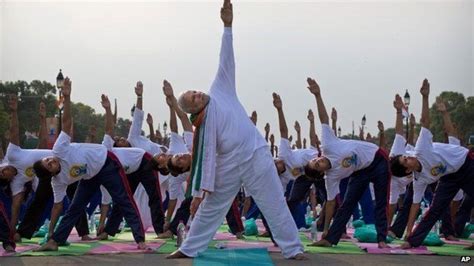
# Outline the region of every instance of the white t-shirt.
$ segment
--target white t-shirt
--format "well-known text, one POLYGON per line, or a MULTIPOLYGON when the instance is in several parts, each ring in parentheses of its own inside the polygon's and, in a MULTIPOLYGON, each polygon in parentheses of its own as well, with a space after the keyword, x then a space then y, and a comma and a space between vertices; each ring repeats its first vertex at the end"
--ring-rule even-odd
POLYGON ((10 184, 13 197, 19 193, 23 192, 24 188, 24 185, 28 182, 32 181, 32 186, 35 191, 38 184, 38 179, 35 174, 33 168, 33 164, 37 161, 49 156, 52 156, 53 154, 51 150, 43 149, 24 149, 12 143, 9 143, 5 156, 8 165, 13 166, 17 171, 17 175, 13 179, 10 184))
POLYGON ((326 124, 322 124, 322 134, 321 143, 322 155, 330 161, 332 167, 325 173, 327 196, 329 200, 333 200, 339 193, 339 186, 340 180, 350 176, 353 172, 358 171, 367 167, 371 164, 379 147, 375 144, 363 141, 349 140, 342 140, 336 137, 332 129, 326 124))
MULTIPOLYGON (((406 193, 406 186, 411 183, 413 179, 412 175, 408 175, 410 176, 400 177, 392 176, 391 181, 391 186, 389 202, 391 204, 397 203, 400 194, 406 193)), ((412 152, 413 146, 406 144, 406 140, 402 135, 396 134, 395 137, 394 142, 391 149, 390 156, 391 157, 399 155, 409 154, 413 154, 412 152)))
POLYGON ((143 122, 144 116, 144 111, 138 108, 135 108, 132 123, 127 140, 132 145, 130 146, 140 148, 151 154, 156 155, 162 153, 162 149, 164 146, 158 144, 153 142, 149 139, 141 135, 142 130, 141 130, 143 122))
MULTIPOLYGON (((169 186, 168 190, 170 199, 173 200, 184 197, 184 192, 182 184, 185 182, 190 172, 184 173, 179 175, 175 177, 169 177, 169 186)), ((170 138, 170 145, 168 152, 172 155, 183 153, 189 153, 189 151, 184 138, 179 135, 179 134, 172 132, 170 138)), ((191 137, 191 144, 192 142, 192 135, 191 137)), ((189 138, 189 133, 188 136, 189 138)))
POLYGON ((127 175, 132 173, 138 170, 142 161, 145 151, 139 148, 121 148, 113 147, 114 140, 107 134, 104 134, 103 145, 107 147, 108 150, 113 152, 117 157, 122 165, 124 170, 127 175))
POLYGON ((183 135, 186 146, 189 152, 192 152, 193 142, 193 136, 194 138, 193 132, 185 131, 183 135))
POLYGON ((415 172, 415 178, 421 179, 419 178, 427 179, 427 181, 432 183, 438 181, 441 176, 453 173, 458 171, 465 162, 468 151, 469 150, 458 145, 439 143, 433 143, 432 140, 433 136, 429 130, 423 127, 422 126, 415 148, 415 154, 422 167, 421 172, 415 172))
POLYGON ((53 147, 53 155, 60 159, 61 170, 59 174, 53 177, 51 182, 53 190, 54 198, 55 203, 61 202, 66 194, 67 186, 82 179, 90 179, 96 175, 103 167, 107 158, 107 149, 104 145, 85 143, 71 143, 71 139, 69 135, 62 131, 58 137, 53 147))
POLYGON ((292 179, 294 179, 304 174, 304 166, 306 166, 310 160, 316 158, 318 154, 317 150, 313 149, 297 149, 295 150, 291 149, 291 145, 288 139, 281 138, 280 142, 279 151, 278 155, 279 159, 283 160, 286 166, 285 174, 287 172, 291 173, 292 179))

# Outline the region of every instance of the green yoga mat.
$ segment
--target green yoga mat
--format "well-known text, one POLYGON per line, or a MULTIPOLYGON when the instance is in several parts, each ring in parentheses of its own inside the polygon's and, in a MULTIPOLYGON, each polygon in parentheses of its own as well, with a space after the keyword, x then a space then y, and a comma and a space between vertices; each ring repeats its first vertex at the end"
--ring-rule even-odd
POLYGON ((66 247, 59 247, 59 251, 37 252, 30 251, 22 253, 21 252, 20 256, 76 256, 83 255, 93 248, 101 244, 97 242, 90 242, 88 243, 71 243, 71 245, 66 247))
POLYGON ((266 249, 246 249, 228 250, 224 249, 218 250, 213 250, 211 249, 204 252, 199 256, 193 260, 193 266, 210 266, 208 265, 217 266, 232 265, 236 266, 240 265, 253 266, 267 266, 274 265, 266 249))
POLYGON ((469 256, 473 257, 474 255, 474 250, 465 250, 463 245, 456 245, 446 244, 442 246, 432 246, 427 247, 429 251, 435 252, 437 255, 450 256, 469 256))

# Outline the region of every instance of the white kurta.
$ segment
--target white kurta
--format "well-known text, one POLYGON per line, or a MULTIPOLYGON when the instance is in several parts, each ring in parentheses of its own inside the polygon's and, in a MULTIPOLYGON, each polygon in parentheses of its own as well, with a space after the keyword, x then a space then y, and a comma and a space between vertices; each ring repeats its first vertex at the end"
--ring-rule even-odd
POLYGON ((180 248, 181 252, 188 256, 193 257, 207 249, 208 245, 224 218, 242 184, 253 198, 266 218, 271 229, 275 240, 282 250, 283 255, 288 258, 303 252, 303 247, 298 236, 298 232, 281 190, 281 184, 271 155, 264 139, 248 117, 247 113, 237 98, 235 86, 235 68, 232 41, 232 28, 225 27, 222 39, 219 68, 209 93, 215 107, 216 139, 216 147, 211 147, 216 149, 215 171, 211 169, 203 169, 203 175, 209 174, 211 176, 203 176, 204 186, 212 189, 202 202, 192 223, 188 236, 180 248))

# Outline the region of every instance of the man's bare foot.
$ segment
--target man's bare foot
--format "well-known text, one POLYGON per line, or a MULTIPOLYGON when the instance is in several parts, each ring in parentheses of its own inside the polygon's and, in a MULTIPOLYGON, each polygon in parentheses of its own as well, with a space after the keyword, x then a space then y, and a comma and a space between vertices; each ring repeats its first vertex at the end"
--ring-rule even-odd
POLYGON ((137 248, 140 250, 151 250, 151 248, 147 246, 145 242, 139 242, 137 248))
POLYGON ((158 239, 162 239, 173 238, 173 233, 169 230, 166 231, 160 234, 158 234, 156 238, 158 239))
POLYGON ((84 241, 89 241, 94 240, 96 239, 92 238, 88 235, 85 235, 81 237, 81 240, 84 241))
POLYGON ((474 250, 474 244, 471 244, 470 246, 463 248, 466 250, 474 250))
POLYGON ((270 235, 268 231, 267 231, 263 232, 264 233, 257 235, 260 237, 270 237, 270 235))
POLYGON ((445 237, 446 240, 453 241, 458 241, 460 240, 452 235, 447 235, 449 236, 445 237))
POLYGON ((389 230, 387 233, 387 235, 393 238, 397 238, 396 237, 395 233, 389 230))
POLYGON ((328 241, 324 239, 322 239, 316 242, 314 242, 308 245, 308 246, 312 246, 327 247, 332 247, 332 244, 328 241))
POLYGON ((21 241, 21 235, 19 233, 15 233, 14 238, 14 242, 17 243, 21 243, 22 239, 21 241))
POLYGON ((411 249, 412 247, 410 243, 409 242, 405 242, 399 247, 402 249, 411 249))
POLYGON ((58 246, 57 242, 51 239, 46 243, 44 244, 40 247, 32 251, 35 251, 33 252, 48 251, 56 251, 58 250, 58 246))
POLYGON ((192 258, 188 256, 183 253, 179 250, 177 250, 175 251, 166 257, 166 259, 183 259, 192 258))
POLYGON ((292 257, 288 259, 297 260, 309 260, 309 258, 302 253, 299 253, 297 254, 293 257, 292 257))
POLYGON ((384 242, 378 242, 378 248, 382 248, 380 249, 385 248, 390 248, 390 246, 384 242))
POLYGON ((6 253, 12 253, 16 252, 14 247, 11 245, 6 245, 5 248, 4 247, 6 253))
POLYGON ((243 233, 244 232, 237 232, 239 233, 235 233, 237 234, 235 235, 237 239, 245 239, 245 237, 243 233))
POLYGON ((99 234, 95 239, 96 240, 107 240, 108 238, 108 234, 105 232, 103 232, 99 234))

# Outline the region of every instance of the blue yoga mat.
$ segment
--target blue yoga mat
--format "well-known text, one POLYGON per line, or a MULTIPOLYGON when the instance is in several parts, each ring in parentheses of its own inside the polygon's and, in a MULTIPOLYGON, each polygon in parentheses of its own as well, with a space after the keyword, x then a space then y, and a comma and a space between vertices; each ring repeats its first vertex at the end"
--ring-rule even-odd
POLYGON ((208 249, 193 260, 193 266, 210 266, 208 265, 217 266, 231 265, 236 266, 240 265, 251 266, 267 266, 274 265, 266 249, 236 249, 232 250, 222 249, 208 249))

